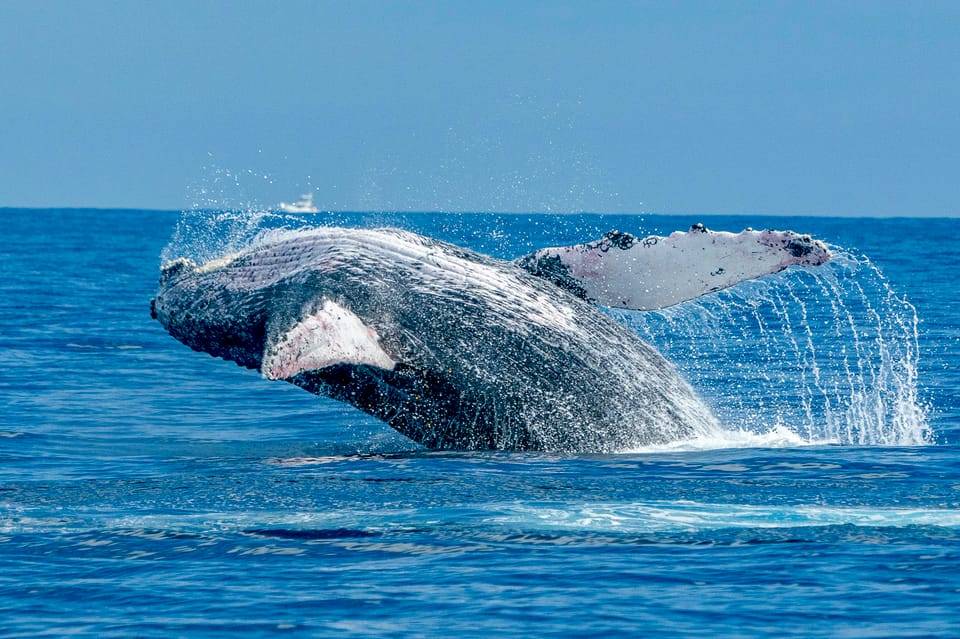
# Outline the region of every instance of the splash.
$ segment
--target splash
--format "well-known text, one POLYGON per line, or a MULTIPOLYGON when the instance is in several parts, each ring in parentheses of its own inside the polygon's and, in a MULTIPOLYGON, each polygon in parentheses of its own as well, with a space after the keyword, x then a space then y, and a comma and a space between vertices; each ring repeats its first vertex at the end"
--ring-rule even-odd
POLYGON ((924 445, 934 441, 917 388, 918 318, 914 306, 894 291, 880 270, 868 258, 834 248, 835 258, 828 266, 815 269, 792 269, 774 277, 748 282, 715 295, 653 313, 615 313, 665 353, 709 402, 720 420, 732 432, 728 446, 747 446, 754 436, 761 442, 771 439, 791 445, 776 433, 791 432, 807 443, 832 442, 847 445, 924 445))
MULTIPOLYGON (((696 450, 737 447, 785 447, 829 443, 848 445, 923 445, 935 442, 924 405, 918 395, 918 316, 912 304, 895 292, 883 274, 866 256, 833 247, 834 261, 817 269, 791 269, 778 275, 741 284, 729 290, 658 312, 609 311, 634 329, 672 360, 710 406, 726 430, 719 435, 682 442, 668 450, 696 450)), ((314 225, 400 226, 466 243, 485 252, 510 255, 538 222, 529 219, 521 233, 506 232, 500 217, 493 238, 477 235, 481 217, 374 213, 325 213, 315 216, 285 215, 248 203, 245 209, 220 210, 199 204, 184 213, 162 260, 187 257, 199 263, 243 250, 282 230, 314 225)), ((541 245, 570 225, 561 220, 534 243, 541 245)), ((566 229, 578 237, 592 232, 566 229)))
POLYGON ((271 204, 265 204, 253 193, 258 193, 277 182, 269 173, 253 169, 233 170, 211 164, 205 167, 199 179, 188 187, 189 208, 184 210, 171 239, 161 254, 161 263, 165 264, 177 258, 186 258, 200 264, 235 253, 247 248, 258 241, 264 233, 279 229, 304 226, 305 220, 314 221, 321 218, 333 223, 337 222, 335 214, 310 215, 281 213, 271 204))

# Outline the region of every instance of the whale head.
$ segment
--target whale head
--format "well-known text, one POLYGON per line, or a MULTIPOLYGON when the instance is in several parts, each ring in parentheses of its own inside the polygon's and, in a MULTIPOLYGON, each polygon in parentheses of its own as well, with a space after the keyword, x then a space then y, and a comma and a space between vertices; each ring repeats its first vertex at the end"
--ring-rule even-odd
POLYGON ((253 297, 245 296, 243 291, 217 284, 231 281, 230 259, 226 258, 200 265, 186 258, 178 258, 161 266, 160 284, 157 296, 150 301, 151 317, 159 321, 169 334, 192 349, 226 359, 248 368, 259 369, 261 362, 261 355, 266 339, 267 309, 253 297))

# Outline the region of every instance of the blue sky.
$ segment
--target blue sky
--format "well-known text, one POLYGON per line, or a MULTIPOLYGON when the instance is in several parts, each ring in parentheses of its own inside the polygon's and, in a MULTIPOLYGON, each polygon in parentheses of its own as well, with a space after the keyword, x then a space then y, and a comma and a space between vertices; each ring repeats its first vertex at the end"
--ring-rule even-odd
POLYGON ((854 215, 960 215, 960 2, 777 2, 522 2, 400 2, 74 1, 0 0, 0 206, 182 208, 194 205, 270 205, 311 188, 318 206, 336 210, 561 211, 854 215))

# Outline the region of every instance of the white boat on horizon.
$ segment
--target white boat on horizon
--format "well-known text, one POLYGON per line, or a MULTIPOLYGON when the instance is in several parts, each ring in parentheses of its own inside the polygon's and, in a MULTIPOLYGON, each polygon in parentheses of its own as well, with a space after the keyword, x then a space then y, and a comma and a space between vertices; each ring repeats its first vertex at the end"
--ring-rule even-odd
POLYGON ((292 203, 280 202, 279 207, 280 211, 288 213, 315 213, 319 212, 318 207, 313 204, 313 193, 304 193, 300 199, 292 203))

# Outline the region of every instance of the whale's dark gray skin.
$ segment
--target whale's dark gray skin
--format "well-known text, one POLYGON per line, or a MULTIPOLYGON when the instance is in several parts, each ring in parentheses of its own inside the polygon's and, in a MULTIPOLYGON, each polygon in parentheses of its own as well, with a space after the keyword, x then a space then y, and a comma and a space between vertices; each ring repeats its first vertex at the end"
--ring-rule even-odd
POLYGON ((610 452, 694 437, 716 429, 716 421, 691 388, 653 347, 577 294, 512 264, 398 229, 351 229, 331 227, 281 233, 233 256, 200 265, 181 258, 164 265, 152 313, 175 338, 192 348, 261 372, 266 378, 286 380, 311 392, 347 402, 381 420, 409 438, 429 448, 531 450, 558 452, 610 452))

